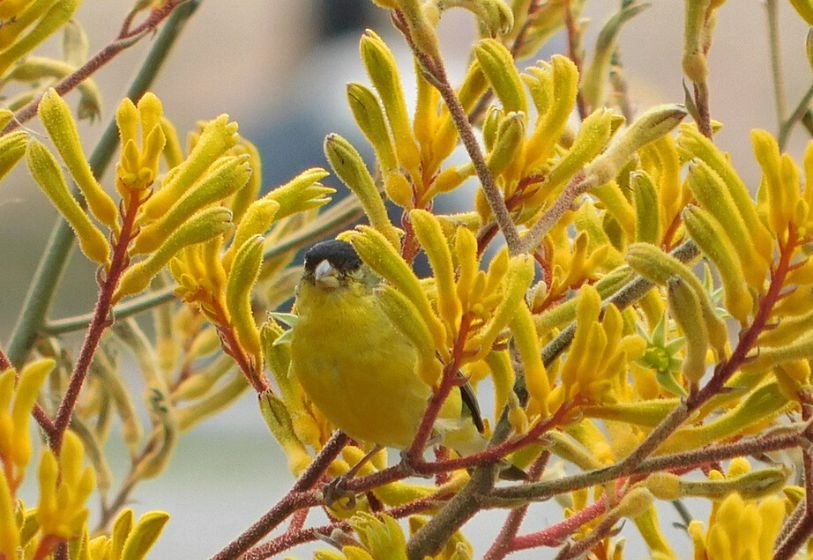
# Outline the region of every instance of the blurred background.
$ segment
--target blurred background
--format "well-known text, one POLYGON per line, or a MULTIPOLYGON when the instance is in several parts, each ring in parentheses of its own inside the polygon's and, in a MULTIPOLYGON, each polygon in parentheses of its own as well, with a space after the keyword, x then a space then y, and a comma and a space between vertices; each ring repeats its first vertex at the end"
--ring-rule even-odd
MULTIPOLYGON (((165 112, 182 134, 194 127, 196 121, 227 113, 240 124, 240 132, 262 149, 266 189, 282 183, 306 167, 327 166, 322 152, 323 136, 334 131, 356 141, 360 137, 345 101, 345 82, 367 81, 357 53, 359 35, 366 26, 377 30, 399 54, 405 84, 412 83, 410 58, 384 13, 367 0, 241 0, 237 2, 204 1, 193 17, 153 88, 164 104, 165 112)), ((173 517, 154 551, 154 558, 203 558, 213 554, 269 508, 293 482, 278 448, 258 416, 253 396, 246 394, 239 405, 185 434, 167 471, 158 480, 143 482, 132 496, 137 515, 151 509, 166 509, 173 517)), ((760 0, 735 0, 721 7, 710 60, 711 116, 725 125, 716 138, 753 189, 759 184, 748 132, 755 127, 777 132, 764 6, 760 0)), ((21 167, 0 188, 0 262, 4 263, 0 295, 0 340, 6 341, 56 214, 21 167)), ((661 102, 683 102, 680 66, 682 42, 683 2, 657 1, 626 25, 619 44, 634 107, 642 109, 661 102)), ((126 51, 94 75, 105 100, 102 121, 81 126, 86 149, 89 153, 148 49, 149 39, 126 51)), ((811 83, 811 73, 804 55, 805 26, 787 4, 781 6, 782 43, 789 108, 793 108, 811 83)), ((132 2, 121 0, 86 0, 77 15, 89 34, 92 54, 114 38, 132 2)), ((83 259, 75 256, 51 316, 57 318, 91 311, 95 295, 94 271, 83 259)), ((470 42, 475 37, 473 20, 469 13, 454 9, 443 16, 441 35, 453 82, 462 76, 470 42)), ((589 1, 583 15, 588 21, 585 43, 589 54, 602 23, 617 7, 617 1, 589 1)), ((479 515, 466 530, 481 555, 498 529, 503 514, 479 515)), ((548 503, 532 511, 524 528, 540 528, 561 517, 561 507, 548 503)), ((807 141, 806 132, 798 126, 787 149, 798 159, 807 141)), ((645 550, 629 526, 625 533, 631 536, 628 558, 643 557, 645 550)), ((560 33, 537 58, 565 51, 565 39, 560 33)), ((663 527, 679 520, 673 509, 661 511, 663 527)), ((689 547, 688 537, 676 529, 672 543, 689 547)), ((58 56, 57 41, 40 53, 58 56)), ((66 345, 77 349, 79 340, 67 339, 66 345)), ((545 558, 537 553, 511 558, 545 558)), ((334 178, 325 183, 344 189, 334 178)))

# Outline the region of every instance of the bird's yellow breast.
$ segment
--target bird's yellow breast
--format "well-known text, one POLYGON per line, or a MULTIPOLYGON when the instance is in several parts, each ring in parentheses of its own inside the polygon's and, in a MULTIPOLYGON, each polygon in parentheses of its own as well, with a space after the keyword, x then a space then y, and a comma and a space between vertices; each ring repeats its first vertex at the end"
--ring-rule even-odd
POLYGON ((432 390, 415 373, 416 353, 414 347, 395 328, 375 303, 375 296, 361 286, 353 284, 327 291, 304 282, 300 285, 296 307, 298 318, 292 334, 292 360, 294 373, 311 399, 332 423, 353 438, 390 447, 406 448, 413 438, 432 390))

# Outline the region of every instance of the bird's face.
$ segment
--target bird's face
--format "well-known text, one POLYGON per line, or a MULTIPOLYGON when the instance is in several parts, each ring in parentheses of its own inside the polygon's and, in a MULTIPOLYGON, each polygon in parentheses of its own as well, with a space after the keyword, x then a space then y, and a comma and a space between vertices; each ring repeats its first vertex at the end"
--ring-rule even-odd
POLYGON ((331 240, 317 243, 307 251, 305 255, 303 282, 309 284, 318 289, 330 292, 347 288, 352 285, 365 285, 369 284, 371 273, 358 256, 352 246, 347 242, 336 240, 331 240))

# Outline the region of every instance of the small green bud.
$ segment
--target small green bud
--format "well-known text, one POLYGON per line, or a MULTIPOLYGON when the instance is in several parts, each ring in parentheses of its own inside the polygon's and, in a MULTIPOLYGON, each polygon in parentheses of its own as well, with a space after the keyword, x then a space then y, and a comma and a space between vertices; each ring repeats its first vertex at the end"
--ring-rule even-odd
POLYGON ((519 153, 525 137, 525 116, 521 113, 512 113, 507 114, 501 121, 497 129, 492 149, 488 155, 487 164, 493 175, 498 175, 514 161, 519 153))

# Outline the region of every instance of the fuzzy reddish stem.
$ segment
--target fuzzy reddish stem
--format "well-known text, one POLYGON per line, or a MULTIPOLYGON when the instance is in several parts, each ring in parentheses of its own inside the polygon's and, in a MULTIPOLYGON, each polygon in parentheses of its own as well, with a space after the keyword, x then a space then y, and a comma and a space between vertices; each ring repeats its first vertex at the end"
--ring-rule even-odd
MULTIPOLYGON (((250 549, 242 556, 240 560, 260 560, 268 558, 293 547, 304 543, 316 540, 321 536, 326 536, 337 530, 350 530, 349 524, 343 520, 322 526, 288 532, 265 543, 250 549)), ((444 499, 442 494, 433 494, 382 512, 379 516, 386 515, 397 519, 420 513, 437 506, 437 501, 444 499)))
POLYGON ((54 421, 54 430, 48 444, 55 453, 59 451, 64 433, 68 426, 87 373, 104 331, 110 324, 110 315, 113 303, 113 297, 121 277, 129 262, 127 251, 134 232, 135 221, 143 193, 134 191, 130 196, 123 219, 121 230, 113 248, 110 267, 101 285, 92 320, 86 333, 77 361, 71 374, 66 392, 61 401, 54 421))
MULTIPOLYGON (((527 504, 510 511, 503 526, 492 545, 484 556, 484 560, 501 560, 507 556, 512 550, 516 535, 528 511, 529 505, 527 504)), ((536 481, 543 473, 550 456, 550 451, 544 451, 534 462, 528 473, 531 481, 536 481)))
MULTIPOLYGON (((339 454, 350 439, 342 432, 336 431, 331 437, 291 489, 288 494, 250 527, 209 560, 225 560, 238 558, 285 520, 296 510, 318 504, 320 500, 316 499, 316 494, 310 491, 324 474, 332 462, 339 454)), ((296 531, 290 535, 301 533, 296 531)))
MULTIPOLYGON (((162 6, 152 11, 143 23, 132 29, 125 35, 121 35, 98 52, 79 68, 56 84, 54 88, 60 96, 63 96, 88 78, 122 51, 130 47, 150 31, 155 29, 159 24, 171 14, 173 10, 186 0, 169 0, 162 6)), ((36 116, 42 95, 40 95, 16 112, 14 118, 1 134, 6 134, 18 128, 24 123, 36 116)))
POLYGON ((602 496, 599 500, 562 521, 540 531, 515 537, 511 543, 511 552, 543 546, 550 547, 560 546, 571 534, 587 523, 591 522, 607 511, 607 503, 606 496, 602 496))
POLYGON ((468 314, 464 314, 461 320, 461 324, 452 352, 451 359, 444 369, 440 385, 431 398, 412 443, 405 456, 410 465, 417 465, 423 463, 422 458, 425 447, 431 435, 434 424, 444 403, 455 386, 458 379, 459 364, 462 357, 466 340, 468 335, 471 318, 468 314))

